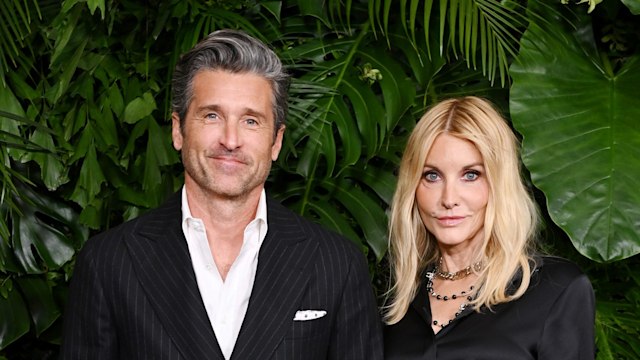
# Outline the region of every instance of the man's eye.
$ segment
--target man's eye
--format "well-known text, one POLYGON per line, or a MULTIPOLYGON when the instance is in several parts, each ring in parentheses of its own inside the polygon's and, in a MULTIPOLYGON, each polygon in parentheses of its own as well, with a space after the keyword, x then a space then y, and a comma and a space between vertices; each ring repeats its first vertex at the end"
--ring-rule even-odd
POLYGON ((257 125, 258 123, 256 119, 248 118, 250 119, 246 119, 245 122, 248 125, 257 125))
POLYGON ((204 116, 204 118, 210 120, 217 119, 218 117, 218 115, 214 113, 209 113, 204 116))

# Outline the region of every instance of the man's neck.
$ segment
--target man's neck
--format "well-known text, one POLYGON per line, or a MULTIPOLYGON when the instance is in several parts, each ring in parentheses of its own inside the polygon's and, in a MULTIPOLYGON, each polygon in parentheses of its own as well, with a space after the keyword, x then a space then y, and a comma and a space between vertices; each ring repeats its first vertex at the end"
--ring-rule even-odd
POLYGON ((214 260, 221 276, 224 281, 228 272, 238 255, 243 244, 245 228, 255 217, 262 192, 262 188, 255 189, 252 193, 240 198, 227 198, 201 192, 199 187, 185 185, 187 200, 192 217, 201 219, 205 225, 207 240, 214 260))
POLYGON ((206 223, 222 229, 230 227, 244 227, 255 218, 257 209, 263 188, 256 188, 246 195, 237 197, 228 197, 220 196, 207 192, 196 186, 190 186, 191 184, 185 182, 185 186, 189 208, 193 217, 201 219, 206 223))

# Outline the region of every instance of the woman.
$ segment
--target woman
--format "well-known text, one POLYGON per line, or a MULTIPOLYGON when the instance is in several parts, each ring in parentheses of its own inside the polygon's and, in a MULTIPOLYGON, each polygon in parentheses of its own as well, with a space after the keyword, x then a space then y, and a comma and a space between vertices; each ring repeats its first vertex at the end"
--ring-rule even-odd
POLYGON ((594 293, 588 278, 573 264, 563 259, 536 255, 532 249, 538 218, 535 205, 521 179, 517 139, 505 121, 489 102, 475 96, 446 100, 434 106, 421 119, 411 134, 400 166, 397 189, 393 200, 390 223, 390 257, 393 281, 385 313, 385 359, 594 359, 594 293))

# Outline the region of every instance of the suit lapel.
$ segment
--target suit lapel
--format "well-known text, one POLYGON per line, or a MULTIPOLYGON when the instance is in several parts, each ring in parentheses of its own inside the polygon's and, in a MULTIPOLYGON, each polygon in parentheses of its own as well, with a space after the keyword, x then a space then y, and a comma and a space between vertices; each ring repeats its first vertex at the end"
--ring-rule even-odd
POLYGON ((310 264, 317 247, 317 243, 307 240, 296 217, 292 218, 292 213, 281 205, 268 197, 267 201, 268 211, 268 232, 260 250, 256 276, 246 315, 232 354, 232 359, 265 359, 271 356, 289 328, 309 279, 309 271, 304 271, 310 264))
POLYGON ((149 213, 145 221, 141 222, 137 232, 126 242, 134 262, 134 267, 140 283, 163 326, 184 358, 197 359, 224 359, 217 342, 198 289, 181 223, 181 197, 179 192, 171 197, 165 205, 149 213))

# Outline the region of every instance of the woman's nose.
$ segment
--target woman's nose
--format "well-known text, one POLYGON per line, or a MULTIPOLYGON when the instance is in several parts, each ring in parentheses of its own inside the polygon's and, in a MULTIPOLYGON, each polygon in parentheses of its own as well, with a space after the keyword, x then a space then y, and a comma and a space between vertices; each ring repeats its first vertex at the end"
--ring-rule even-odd
POLYGON ((459 200, 457 188, 455 183, 445 182, 443 189, 442 196, 442 206, 447 209, 452 209, 457 206, 459 206, 459 200))

